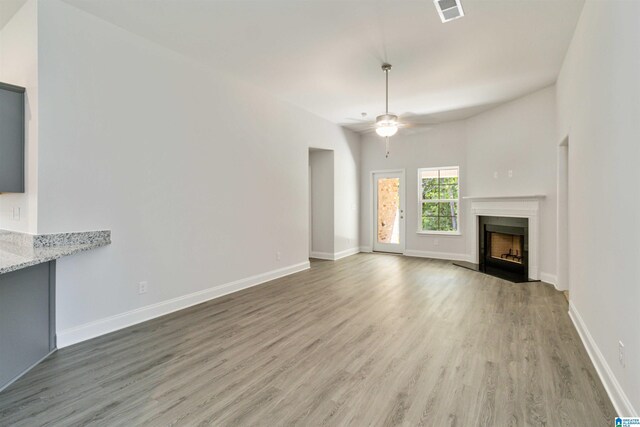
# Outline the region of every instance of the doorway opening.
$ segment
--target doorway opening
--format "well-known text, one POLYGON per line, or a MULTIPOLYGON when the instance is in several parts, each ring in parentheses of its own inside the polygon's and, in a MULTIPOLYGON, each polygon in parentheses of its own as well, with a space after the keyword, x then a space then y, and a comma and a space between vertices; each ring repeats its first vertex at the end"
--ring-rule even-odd
POLYGON ((334 258, 334 150, 310 148, 309 153, 309 258, 333 260, 334 258))

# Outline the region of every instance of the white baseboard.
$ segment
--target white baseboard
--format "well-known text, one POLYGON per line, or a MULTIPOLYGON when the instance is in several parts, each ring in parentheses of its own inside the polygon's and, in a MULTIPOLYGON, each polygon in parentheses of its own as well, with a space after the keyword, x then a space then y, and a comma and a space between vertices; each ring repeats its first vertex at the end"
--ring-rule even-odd
POLYGON ((334 260, 338 260, 359 253, 360 251, 359 247, 354 247, 356 248, 352 248, 338 252, 337 251, 334 255, 334 260))
POLYGON ((310 258, 326 260, 334 260, 334 254, 332 253, 313 251, 310 254, 310 258))
POLYGON ((575 327, 602 382, 612 402, 618 416, 625 417, 637 417, 638 415, 616 378, 607 362, 589 331, 581 316, 571 301, 569 304, 569 315, 572 320, 575 327))
POLYGON ((373 250, 371 246, 360 246, 360 252, 366 253, 370 253, 374 251, 373 250))
POLYGON ((310 258, 320 259, 325 260, 337 260, 356 254, 360 252, 360 248, 356 247, 334 253, 321 252, 313 251, 310 254, 310 258))
POLYGON ((451 253, 443 252, 426 251, 410 250, 405 250, 403 254, 406 256, 415 257, 429 258, 446 260, 459 261, 465 261, 470 262, 470 256, 466 254, 451 253))
POLYGON ((307 261, 224 284, 200 291, 119 314, 57 332, 57 347, 62 348, 121 329, 155 318, 232 293, 247 288, 254 286, 310 268, 310 263, 307 261))
POLYGON ((548 273, 540 272, 539 275, 540 280, 546 283, 552 284, 558 291, 557 284, 557 276, 548 273))

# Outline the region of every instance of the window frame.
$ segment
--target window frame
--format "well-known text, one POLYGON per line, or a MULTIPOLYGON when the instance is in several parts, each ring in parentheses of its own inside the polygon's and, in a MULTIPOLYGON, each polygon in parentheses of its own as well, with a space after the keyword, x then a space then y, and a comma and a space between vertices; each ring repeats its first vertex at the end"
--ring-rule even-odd
POLYGON ((444 166, 440 167, 433 167, 417 168, 417 176, 418 224, 417 234, 428 235, 459 236, 461 235, 461 207, 460 203, 461 197, 461 175, 459 166, 444 166), (422 199, 422 172, 431 171, 451 170, 453 169, 457 170, 458 178, 458 195, 457 199, 422 199), (424 230, 422 227, 422 211, 424 202, 431 203, 456 202, 458 208, 457 217, 457 231, 424 230))

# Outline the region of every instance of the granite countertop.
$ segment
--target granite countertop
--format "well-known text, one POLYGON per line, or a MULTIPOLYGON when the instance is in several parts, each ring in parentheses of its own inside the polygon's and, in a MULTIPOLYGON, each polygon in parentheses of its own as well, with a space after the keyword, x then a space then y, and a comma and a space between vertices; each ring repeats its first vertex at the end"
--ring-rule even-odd
POLYGON ((110 231, 99 231, 34 235, 0 230, 0 274, 6 273, 42 263, 48 262, 62 257, 108 245, 111 244, 110 231))

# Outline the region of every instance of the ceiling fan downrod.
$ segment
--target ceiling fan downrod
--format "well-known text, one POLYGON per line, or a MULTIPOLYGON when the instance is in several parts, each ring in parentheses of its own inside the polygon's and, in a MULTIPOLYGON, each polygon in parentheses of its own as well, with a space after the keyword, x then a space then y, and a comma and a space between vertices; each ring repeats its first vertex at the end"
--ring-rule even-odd
POLYGON ((389 85, 389 72, 392 68, 391 64, 385 63, 382 66, 382 70, 384 71, 385 75, 385 89, 386 87, 385 96, 385 112, 387 116, 389 113, 388 103, 389 97, 389 93, 388 89, 389 85))

